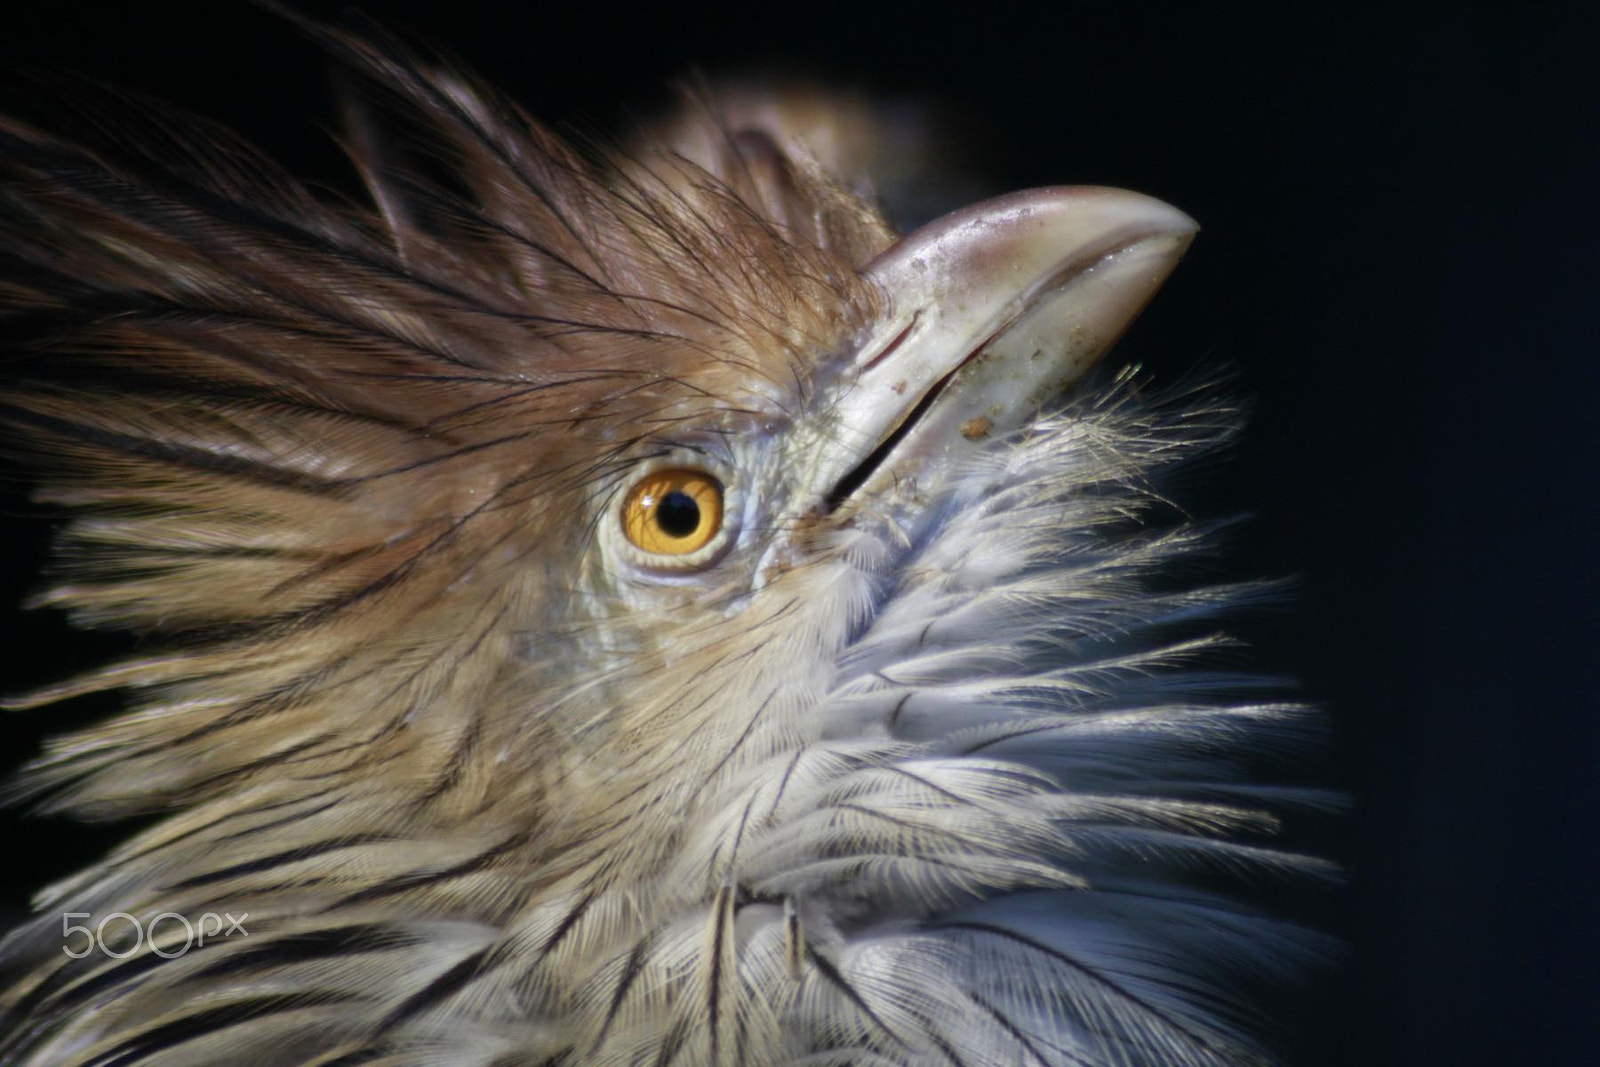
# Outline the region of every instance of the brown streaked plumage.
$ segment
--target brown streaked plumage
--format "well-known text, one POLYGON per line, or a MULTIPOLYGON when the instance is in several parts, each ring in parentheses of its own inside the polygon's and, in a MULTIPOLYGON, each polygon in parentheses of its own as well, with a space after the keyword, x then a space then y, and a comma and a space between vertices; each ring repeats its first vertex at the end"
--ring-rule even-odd
POLYGON ((982 204, 896 239, 841 154, 808 151, 816 126, 779 102, 709 96, 624 149, 575 149, 460 72, 362 38, 317 31, 364 84, 347 139, 374 208, 319 199, 222 130, 98 99, 109 119, 74 142, 16 123, 0 124, 0 307, 28 341, 23 378, 0 404, 9 439, 40 470, 41 497, 76 512, 60 542, 68 577, 38 598, 87 624, 132 628, 161 650, 18 701, 27 706, 117 687, 133 701, 123 717, 52 744, 22 786, 48 808, 97 818, 160 811, 162 820, 39 901, 39 918, 5 942, 0 1062, 21 1064, 1242 1063, 1262 1057, 1230 981, 1293 972, 1316 938, 1228 901, 1208 871, 1317 870, 1316 862, 1232 838, 1270 831, 1272 805, 1308 798, 1235 778, 1240 754, 1299 737, 1299 708, 1254 702, 1186 666, 1216 640, 1205 628, 1237 590, 1154 591, 1146 575, 1204 542, 1203 529, 1133 530, 1156 471, 1227 436, 1231 415, 1202 397, 1140 403, 1120 383, 1061 402, 1177 262, 1193 224, 1166 205, 1110 190, 1046 189, 982 204), (248 913, 248 934, 173 951, 61 953, 60 915, 248 913), (689 469, 719 491, 721 520, 702 548, 661 555, 627 532, 640 480, 689 469))

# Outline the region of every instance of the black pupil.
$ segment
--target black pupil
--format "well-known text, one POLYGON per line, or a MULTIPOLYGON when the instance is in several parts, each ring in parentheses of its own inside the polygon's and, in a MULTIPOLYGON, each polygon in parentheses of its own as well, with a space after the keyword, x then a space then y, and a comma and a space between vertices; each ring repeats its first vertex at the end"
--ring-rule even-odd
POLYGON ((675 490, 665 495, 660 501, 656 510, 656 520, 660 528, 668 535, 677 538, 686 537, 697 529, 700 523, 700 508, 692 496, 680 490, 675 490))

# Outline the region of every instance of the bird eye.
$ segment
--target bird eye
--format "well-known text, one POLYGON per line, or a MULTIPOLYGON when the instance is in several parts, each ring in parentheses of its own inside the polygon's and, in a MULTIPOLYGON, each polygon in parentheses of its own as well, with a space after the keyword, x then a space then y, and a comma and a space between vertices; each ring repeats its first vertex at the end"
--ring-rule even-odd
POLYGON ((629 541, 644 552, 660 555, 686 555, 703 547, 715 537, 723 524, 723 488, 720 482, 704 472, 686 469, 666 469, 649 474, 628 492, 622 507, 623 529, 629 541))

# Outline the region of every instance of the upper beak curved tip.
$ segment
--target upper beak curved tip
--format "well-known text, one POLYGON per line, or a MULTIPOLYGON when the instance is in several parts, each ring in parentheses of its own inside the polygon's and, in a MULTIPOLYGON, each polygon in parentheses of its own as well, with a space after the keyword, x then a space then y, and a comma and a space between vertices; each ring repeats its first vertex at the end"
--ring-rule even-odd
POLYGON ((1002 321, 1044 291, 1125 248, 1154 240, 1174 250, 1173 264, 1200 227, 1187 213, 1153 197, 1114 188, 1090 186, 1059 186, 1026 190, 981 202, 942 217, 899 240, 865 269, 898 309, 929 308, 956 313, 961 321, 975 326, 979 317, 1002 321))
POLYGON ((856 366, 863 376, 905 378, 915 390, 939 380, 976 354, 995 355, 1004 348, 1032 345, 1053 354, 1051 378, 1060 386, 1076 380, 1106 353, 1175 267, 1200 227, 1188 214, 1156 198, 1119 189, 1088 186, 1036 188, 988 200, 947 215, 904 237, 864 270, 883 293, 889 309, 875 338, 857 352, 856 366), (892 349, 894 367, 879 367, 892 349))

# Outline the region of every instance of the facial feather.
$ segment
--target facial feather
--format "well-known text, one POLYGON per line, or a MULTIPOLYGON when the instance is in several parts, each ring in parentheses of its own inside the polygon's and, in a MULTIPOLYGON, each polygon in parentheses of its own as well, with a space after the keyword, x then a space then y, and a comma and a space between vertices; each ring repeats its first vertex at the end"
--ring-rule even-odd
MULTIPOLYGON (((346 139, 374 209, 319 199, 226 132, 154 109, 91 96, 99 128, 67 141, 15 121, 1 125, 0 299, 28 346, 0 413, 15 450, 39 470, 41 498, 75 511, 60 543, 66 578, 38 598, 86 625, 131 629, 166 648, 16 701, 30 706, 115 687, 133 699, 123 717, 52 743, 20 787, 48 809, 97 818, 161 811, 163 820, 40 899, 41 918, 6 941, 9 1063, 504 1063, 1241 1063, 1261 1058, 1238 1005, 1202 994, 1238 969, 1286 975, 1320 943, 1291 925, 1235 911, 1196 870, 1318 871, 1316 861, 1260 847, 1272 803, 1311 799, 1236 780, 1242 753, 1303 743, 1302 711, 1284 703, 1237 704, 1190 665, 1215 641, 1199 627, 1248 589, 1154 590, 1151 574, 1204 545, 1203 529, 1139 530, 1154 473, 1225 439, 1233 414, 1206 399, 1137 400, 1124 383, 1063 405, 880 490, 870 465, 920 425, 914 394, 882 443, 840 415, 913 328, 895 325, 900 296, 872 270, 895 239, 881 217, 810 153, 780 106, 708 94, 627 148, 573 148, 462 72, 375 40, 316 30, 360 85, 346 139), (55 910, 191 915, 248 910, 249 937, 164 956, 59 957, 55 910), (725 530, 689 564, 640 554, 617 517, 641 476, 700 470, 724 492, 725 530), (863 473, 815 485, 821 457, 843 447, 863 473), (1226 958, 1244 935, 1257 945, 1248 961, 1226 958)), ((928 389, 974 380, 968 359, 928 389)))

